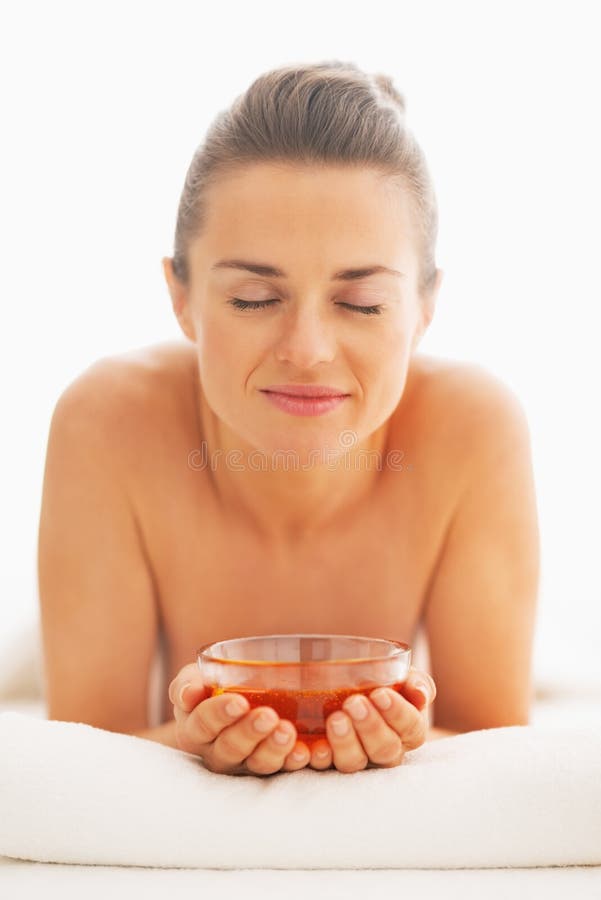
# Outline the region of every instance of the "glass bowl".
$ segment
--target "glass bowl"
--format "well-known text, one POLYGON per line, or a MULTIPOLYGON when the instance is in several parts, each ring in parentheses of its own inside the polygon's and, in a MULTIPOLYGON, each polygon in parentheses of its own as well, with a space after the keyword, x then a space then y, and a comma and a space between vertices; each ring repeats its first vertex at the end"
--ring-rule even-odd
POLYGON ((226 692, 233 692, 245 696, 251 707, 266 706, 273 708, 282 719, 288 720, 295 725, 299 739, 310 747, 317 740, 326 736, 325 722, 330 714, 342 708, 343 701, 353 693, 368 694, 377 687, 386 686, 398 691, 408 675, 412 651, 408 644, 391 639, 334 634, 274 634, 231 639, 204 645, 197 650, 197 660, 202 676, 207 698, 226 692))

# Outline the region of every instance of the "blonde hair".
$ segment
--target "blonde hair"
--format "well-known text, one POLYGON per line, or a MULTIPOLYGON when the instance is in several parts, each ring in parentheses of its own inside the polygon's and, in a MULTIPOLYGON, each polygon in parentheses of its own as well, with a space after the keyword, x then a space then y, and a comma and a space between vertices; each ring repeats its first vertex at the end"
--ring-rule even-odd
POLYGON ((377 169, 409 191, 419 259, 418 292, 426 297, 436 277, 435 250, 438 222, 436 197, 424 154, 405 124, 406 99, 394 86, 390 77, 383 74, 366 74, 353 63, 334 60, 310 65, 288 65, 263 73, 225 110, 214 118, 203 142, 196 150, 187 172, 179 204, 174 243, 173 272, 182 283, 187 284, 189 277, 187 254, 190 242, 202 232, 206 209, 205 189, 223 175, 248 163, 269 162, 303 164, 365 166, 377 169))

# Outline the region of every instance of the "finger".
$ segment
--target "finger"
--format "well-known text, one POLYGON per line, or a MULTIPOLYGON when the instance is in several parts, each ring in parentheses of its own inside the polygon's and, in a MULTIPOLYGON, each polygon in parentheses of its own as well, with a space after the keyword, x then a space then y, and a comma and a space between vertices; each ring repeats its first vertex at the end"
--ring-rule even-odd
MULTIPOLYGON (((370 762, 383 766, 395 766, 401 764, 405 749, 399 732, 389 725, 387 721, 367 698, 361 695, 353 695, 344 700, 343 709, 350 715, 359 740, 370 762)), ((410 730, 413 726, 413 718, 421 715, 405 700, 397 694, 397 703, 393 709, 401 711, 396 717, 396 721, 401 721, 410 730), (405 704, 406 710, 402 709, 401 704, 405 704)))
POLYGON ((174 703, 177 691, 185 682, 189 682, 192 676, 196 674, 200 675, 200 672, 196 664, 190 663, 181 668, 178 672, 175 678, 173 678, 168 687, 168 695, 171 702, 174 703))
MULTIPOLYGON (((393 689, 385 688, 380 688, 369 694, 369 699, 374 705, 373 710, 390 728, 400 739, 404 751, 415 749, 423 744, 426 739, 427 723, 422 711, 416 709, 412 703, 393 689), (387 708, 382 704, 388 700, 390 704, 387 708)), ((364 733, 359 728, 362 742, 364 733)))
POLYGON ((252 710, 235 724, 222 730, 215 739, 211 752, 214 760, 227 767, 238 765, 254 752, 259 742, 265 739, 279 724, 279 717, 273 709, 267 706, 261 706, 252 710))
MULTIPOLYGON (((255 749, 245 760, 247 769, 255 774, 266 775, 275 773, 282 768, 288 755, 293 753, 296 740, 296 729, 289 721, 281 719, 276 729, 257 745, 255 749)), ((300 760, 294 760, 297 768, 302 766, 302 754, 300 760)))
POLYGON ((291 751, 287 756, 282 766, 283 771, 296 771, 304 767, 310 762, 311 754, 305 743, 300 741, 297 739, 291 751))
POLYGON ((427 706, 432 704, 436 696, 436 686, 433 678, 427 672, 412 667, 406 680, 402 685, 402 692, 412 704, 422 710, 427 706))
POLYGON ((344 712, 340 710, 328 716, 326 723, 327 736, 332 750, 333 763, 338 770, 344 773, 354 772, 365 768, 369 761, 364 749, 353 727, 349 716, 344 712))
POLYGON ((187 742, 197 746, 205 745, 213 742, 224 729, 246 716, 250 709, 250 705, 247 699, 242 695, 230 692, 225 693, 208 698, 198 705, 187 715, 178 705, 174 705, 174 714, 177 721, 182 723, 185 729, 185 735, 187 742))
POLYGON ((188 712, 198 704, 206 692, 206 687, 203 682, 202 675, 198 668, 195 664, 190 664, 183 667, 178 673, 176 677, 170 684, 168 690, 168 695, 171 703, 178 706, 185 711, 188 712))
POLYGON ((311 768, 318 770, 323 770, 331 767, 333 759, 332 749, 326 739, 315 742, 311 749, 311 757, 310 764, 311 768))

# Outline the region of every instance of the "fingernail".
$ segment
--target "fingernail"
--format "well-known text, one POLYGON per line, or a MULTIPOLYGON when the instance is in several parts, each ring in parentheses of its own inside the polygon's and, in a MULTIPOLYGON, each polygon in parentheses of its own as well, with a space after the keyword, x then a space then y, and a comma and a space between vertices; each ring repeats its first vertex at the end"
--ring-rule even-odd
POLYGON ((375 692, 374 694, 370 695, 372 699, 380 709, 389 709, 392 704, 392 699, 387 691, 385 689, 375 692))
POLYGON ((360 721, 368 717, 368 708, 366 703, 363 699, 356 697, 351 701, 347 701, 345 708, 350 714, 353 719, 360 721))
POLYGON ((179 702, 183 707, 184 701, 183 697, 184 693, 191 684, 191 682, 185 682, 180 689, 179 694, 179 702))
POLYGON ((258 717, 254 719, 253 724, 254 728, 261 733, 264 733, 272 729, 276 721, 274 714, 266 712, 262 712, 258 717))
POLYGON ((286 730, 278 729, 274 732, 274 738, 275 742, 281 745, 287 744, 290 738, 289 734, 286 730))
POLYGON ((226 705, 225 710, 229 716, 234 717, 241 715, 245 711, 246 707, 242 700, 237 699, 233 699, 226 705))
POLYGON ((347 734, 349 729, 349 724, 346 718, 342 717, 335 717, 331 719, 331 725, 332 729, 336 735, 343 736, 347 734))

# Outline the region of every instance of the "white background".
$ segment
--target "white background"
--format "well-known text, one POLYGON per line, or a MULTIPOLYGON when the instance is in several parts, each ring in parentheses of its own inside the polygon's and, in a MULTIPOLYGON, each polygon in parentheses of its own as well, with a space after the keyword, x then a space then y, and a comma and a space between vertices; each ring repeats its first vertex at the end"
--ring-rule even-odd
POLYGON ((37 614, 36 542, 47 431, 53 406, 64 387, 97 357, 181 336, 171 309, 159 259, 171 252, 176 210, 187 166, 210 121, 262 72, 282 64, 338 59, 355 62, 366 71, 388 73, 407 100, 408 123, 425 150, 436 186, 440 213, 438 265, 446 271, 436 316, 420 347, 426 353, 475 361, 498 375, 519 394, 530 422, 542 542, 542 580, 535 648, 536 672, 598 673, 597 651, 601 620, 599 560, 600 457, 599 418, 599 237, 601 135, 599 120, 601 72, 595 2, 333 2, 273 3, 129 2, 68 2, 3 4, 0 19, 1 142, 0 147, 0 242, 2 265, 1 387, 2 391, 0 644, 37 614))

